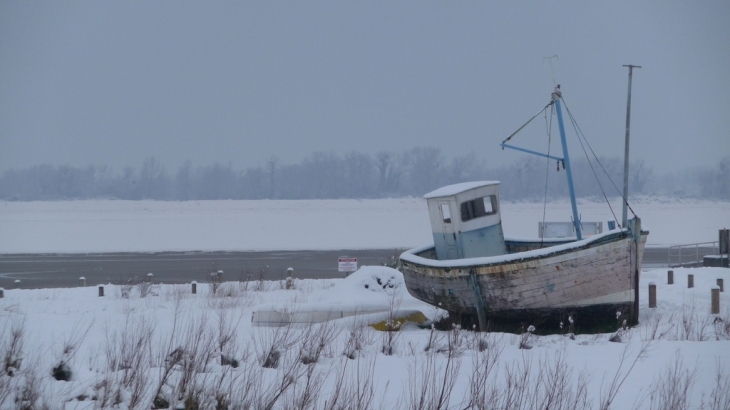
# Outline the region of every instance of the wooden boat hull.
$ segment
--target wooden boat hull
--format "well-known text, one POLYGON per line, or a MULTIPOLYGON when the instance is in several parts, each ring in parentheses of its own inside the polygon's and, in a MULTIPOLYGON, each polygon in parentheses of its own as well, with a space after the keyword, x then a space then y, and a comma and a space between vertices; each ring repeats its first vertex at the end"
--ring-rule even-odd
POLYGON ((539 241, 505 241, 509 251, 517 251, 502 258, 479 258, 437 261, 431 254, 433 248, 422 248, 405 252, 401 257, 401 268, 408 291, 416 298, 449 311, 451 318, 464 324, 475 323, 480 304, 491 326, 512 326, 516 332, 522 324, 558 328, 561 321, 567 329, 569 316, 583 329, 607 326, 615 329, 617 321, 616 312, 622 312, 619 322, 626 318, 631 324, 637 317, 635 307, 638 296, 636 289, 647 232, 643 232, 638 241, 634 241, 628 230, 612 232, 578 242, 541 245, 539 241))

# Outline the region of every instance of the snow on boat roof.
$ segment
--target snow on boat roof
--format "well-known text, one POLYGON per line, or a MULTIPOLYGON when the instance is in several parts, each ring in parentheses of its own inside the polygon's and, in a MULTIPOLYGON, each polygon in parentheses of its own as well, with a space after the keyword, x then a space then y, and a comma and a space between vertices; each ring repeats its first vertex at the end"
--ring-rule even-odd
POLYGON ((500 183, 499 181, 473 181, 471 182, 467 182, 450 185, 442 187, 424 195, 423 198, 426 199, 438 197, 451 196, 473 189, 484 186, 492 185, 496 185, 500 183))

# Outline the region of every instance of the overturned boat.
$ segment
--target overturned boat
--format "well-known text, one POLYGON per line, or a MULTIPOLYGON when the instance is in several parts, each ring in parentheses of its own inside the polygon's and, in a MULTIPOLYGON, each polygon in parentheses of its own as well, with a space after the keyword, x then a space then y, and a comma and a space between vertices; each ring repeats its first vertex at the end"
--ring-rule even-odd
POLYGON ((560 108, 561 95, 558 87, 547 107, 556 106, 564 156, 560 158, 544 155, 564 164, 569 181, 573 219, 574 238, 555 238, 521 239, 505 237, 502 229, 498 181, 467 182, 443 187, 425 195, 435 244, 403 252, 400 258, 400 267, 408 290, 414 297, 448 311, 451 320, 468 326, 479 325, 480 330, 495 329, 516 331, 531 324, 548 331, 575 327, 575 331, 616 330, 617 322, 638 323, 638 284, 642 257, 648 231, 642 231, 640 218, 635 217, 624 226, 584 238, 578 215, 560 108))

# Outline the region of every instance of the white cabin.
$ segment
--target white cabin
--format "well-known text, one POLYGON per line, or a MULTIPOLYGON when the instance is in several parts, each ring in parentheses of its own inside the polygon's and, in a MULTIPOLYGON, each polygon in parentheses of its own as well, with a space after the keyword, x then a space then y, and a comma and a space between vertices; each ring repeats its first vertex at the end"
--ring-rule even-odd
POLYGON ((427 200, 437 260, 471 258, 507 254, 502 227, 499 202, 499 181, 477 181, 456 184, 443 187, 429 193, 423 197, 427 200))

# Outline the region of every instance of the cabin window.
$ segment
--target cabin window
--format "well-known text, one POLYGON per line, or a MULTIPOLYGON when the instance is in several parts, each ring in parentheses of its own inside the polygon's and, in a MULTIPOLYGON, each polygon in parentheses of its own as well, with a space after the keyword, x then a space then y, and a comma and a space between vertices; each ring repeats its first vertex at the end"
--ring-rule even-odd
POLYGON ((443 223, 451 223, 451 218, 450 207, 448 203, 442 203, 444 204, 440 204, 440 207, 443 220, 443 223))
POLYGON ((462 222, 481 217, 496 214, 497 210, 497 200, 495 195, 490 195, 484 197, 471 200, 461 203, 460 208, 461 218, 462 222))

